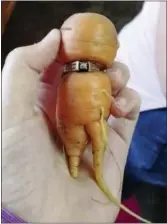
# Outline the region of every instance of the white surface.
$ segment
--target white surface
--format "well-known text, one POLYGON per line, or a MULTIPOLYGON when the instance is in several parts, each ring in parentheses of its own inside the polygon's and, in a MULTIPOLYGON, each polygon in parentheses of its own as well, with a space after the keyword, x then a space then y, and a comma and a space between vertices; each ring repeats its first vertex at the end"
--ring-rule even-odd
MULTIPOLYGON (((142 111, 158 108, 166 107, 166 100, 165 95, 161 87, 160 76, 166 77, 166 70, 164 74, 159 74, 157 71, 157 54, 156 56, 157 47, 160 47, 156 45, 157 43, 156 39, 157 37, 158 24, 160 13, 160 7, 164 7, 167 3, 153 2, 145 2, 145 3, 141 12, 134 20, 123 28, 119 35, 120 47, 117 56, 117 60, 124 62, 129 67, 131 75, 128 86, 135 89, 140 95, 142 101, 141 110, 142 111), (160 4, 166 4, 163 6, 160 4)), ((164 59, 166 55, 166 51, 162 51, 163 57, 164 59)), ((162 35, 166 32, 163 32, 158 35, 162 35)), ((162 38, 164 42, 166 38, 162 38)), ((165 28, 162 27, 162 30, 165 30, 165 28)), ((165 18, 164 13, 164 20, 165 18)), ((164 46, 165 48, 165 42, 164 46)))

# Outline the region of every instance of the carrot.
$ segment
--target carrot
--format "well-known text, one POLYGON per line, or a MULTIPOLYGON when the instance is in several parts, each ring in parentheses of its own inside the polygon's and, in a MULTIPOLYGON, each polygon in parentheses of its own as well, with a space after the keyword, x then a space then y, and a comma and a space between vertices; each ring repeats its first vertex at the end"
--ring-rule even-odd
MULTIPOLYGON (((148 222, 148 221, 135 214, 119 202, 110 192, 103 179, 102 169, 104 153, 107 145, 107 120, 109 116, 112 103, 112 95, 111 82, 108 76, 102 71, 96 72, 71 72, 63 76, 57 91, 56 120, 57 130, 65 149, 69 166, 69 172, 73 178, 77 178, 79 174, 79 167, 82 155, 87 147, 88 143, 92 143, 93 161, 96 181, 100 189, 101 189, 111 202, 131 215, 144 222, 148 222)), ((105 69, 111 67, 113 61, 116 55, 119 44, 118 45, 117 34, 114 26, 109 19, 101 15, 94 13, 82 13, 80 14, 75 14, 67 19, 61 27, 62 41, 59 54, 59 61, 64 64, 75 61, 81 60, 91 61, 102 64, 105 69)))

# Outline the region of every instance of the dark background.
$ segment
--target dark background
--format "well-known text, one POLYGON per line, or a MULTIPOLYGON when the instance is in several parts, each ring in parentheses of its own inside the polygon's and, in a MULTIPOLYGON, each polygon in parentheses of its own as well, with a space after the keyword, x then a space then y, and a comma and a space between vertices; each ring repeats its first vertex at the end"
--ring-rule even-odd
MULTIPOLYGON (((7 25, 4 33, 2 39, 2 66, 7 55, 10 51, 17 47, 32 44, 41 40, 51 29, 60 27, 64 20, 74 13, 83 12, 95 12, 100 13, 106 16, 113 21, 115 25, 118 33, 122 27, 133 19, 140 11, 142 7, 143 3, 142 1, 135 1, 101 2, 90 1, 72 2, 30 2, 18 2, 7 25)), ((127 180, 125 181, 124 192, 126 196, 127 188, 130 194, 134 191, 141 208, 143 217, 147 218, 153 222, 167 222, 166 213, 166 190, 159 187, 154 186, 144 183, 137 184, 137 186, 133 186, 133 184, 127 180)))
POLYGON ((28 45, 37 42, 43 38, 51 29, 56 28, 60 28, 64 20, 70 16, 75 13, 82 12, 95 12, 100 13, 106 16, 111 19, 114 23, 118 31, 136 15, 142 8, 143 2, 139 1, 133 2, 134 1, 124 2, 101 2, 90 1, 72 2, 68 1, 56 2, 52 1, 44 2, 30 2, 27 1, 23 2, 17 2, 14 10, 8 24, 7 25, 4 34, 2 38, 2 65, 7 54, 13 49, 19 46, 28 45))

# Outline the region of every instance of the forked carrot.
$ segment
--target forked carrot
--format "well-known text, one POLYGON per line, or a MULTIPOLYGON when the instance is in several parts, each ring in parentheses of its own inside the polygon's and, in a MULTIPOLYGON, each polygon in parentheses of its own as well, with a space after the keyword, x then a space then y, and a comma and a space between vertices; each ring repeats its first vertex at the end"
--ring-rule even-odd
MULTIPOLYGON (((112 194, 107 187, 103 179, 102 170, 104 153, 107 145, 107 120, 109 116, 112 103, 112 96, 111 81, 104 71, 97 71, 95 72, 70 72, 63 76, 59 85, 57 94, 56 117, 56 121, 57 129, 65 149, 69 165, 69 171, 72 177, 77 178, 79 174, 79 167, 82 155, 90 141, 92 145, 93 159, 93 164, 95 172, 95 177, 98 185, 111 202, 129 214, 144 222, 148 222, 148 221, 135 214, 119 202, 112 194)), ((75 14, 67 19, 61 27, 62 41, 59 54, 59 61, 64 64, 76 61, 89 61, 101 64, 104 69, 111 67, 113 61, 116 55, 118 47, 117 33, 113 24, 109 19, 99 14, 93 13, 83 13, 79 14, 75 14)))

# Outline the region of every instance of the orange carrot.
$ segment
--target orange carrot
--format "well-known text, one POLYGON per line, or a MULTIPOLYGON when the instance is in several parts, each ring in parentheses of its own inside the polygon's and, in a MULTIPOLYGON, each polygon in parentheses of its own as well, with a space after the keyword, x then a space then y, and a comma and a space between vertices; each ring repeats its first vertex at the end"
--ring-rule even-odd
MULTIPOLYGON (((68 158, 69 167, 69 171, 72 177, 77 178, 79 174, 79 167, 82 155, 88 144, 91 141, 93 154, 93 164, 95 172, 95 177, 98 185, 108 198, 112 202, 117 206, 133 216, 144 222, 148 222, 148 221, 136 215, 123 205, 114 197, 105 184, 102 174, 102 169, 104 153, 107 145, 107 120, 110 114, 110 110, 112 103, 112 95, 111 82, 108 76, 102 71, 94 72, 71 72, 63 76, 59 85, 57 95, 56 118, 57 129, 65 149, 66 154, 68 158)), ((79 14, 75 14, 67 19, 61 27, 62 43, 60 48, 59 57, 60 62, 64 64, 71 62, 80 60, 85 61, 92 61, 101 64, 104 69, 111 67, 113 61, 116 55, 118 47, 117 33, 114 26, 109 19, 101 15, 94 13, 83 13, 79 14)))

